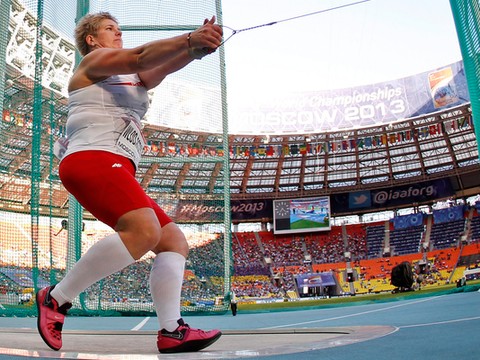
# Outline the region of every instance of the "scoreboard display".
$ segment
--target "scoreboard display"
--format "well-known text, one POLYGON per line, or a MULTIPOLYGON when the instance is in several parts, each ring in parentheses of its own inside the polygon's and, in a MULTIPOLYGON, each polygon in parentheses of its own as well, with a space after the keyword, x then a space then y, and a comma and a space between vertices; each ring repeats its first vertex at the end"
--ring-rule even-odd
POLYGON ((327 231, 331 229, 330 218, 330 199, 326 196, 322 197, 278 200, 274 200, 274 233, 279 234, 296 233, 322 231, 327 231))

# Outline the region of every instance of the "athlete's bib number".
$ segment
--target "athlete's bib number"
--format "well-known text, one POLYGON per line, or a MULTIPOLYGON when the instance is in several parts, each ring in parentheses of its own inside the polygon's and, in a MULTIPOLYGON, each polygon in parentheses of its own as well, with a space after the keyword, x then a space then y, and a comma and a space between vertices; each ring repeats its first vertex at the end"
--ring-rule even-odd
POLYGON ((66 137, 62 137, 58 139, 54 144, 53 152, 56 157, 60 160, 62 159, 67 150, 68 144, 68 140, 66 137))
POLYGON ((145 140, 141 131, 135 121, 130 121, 129 125, 125 129, 122 133, 117 141, 117 147, 123 152, 127 154, 134 160, 135 164, 138 164, 140 160, 145 144, 145 140))

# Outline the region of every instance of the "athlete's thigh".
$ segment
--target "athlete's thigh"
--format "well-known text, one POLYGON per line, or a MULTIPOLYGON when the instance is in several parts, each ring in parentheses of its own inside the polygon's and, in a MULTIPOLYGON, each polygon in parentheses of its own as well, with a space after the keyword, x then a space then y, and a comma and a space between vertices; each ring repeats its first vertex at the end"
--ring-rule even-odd
POLYGON ((152 202, 135 178, 134 167, 130 160, 121 156, 101 151, 85 151, 72 154, 63 159, 60 165, 59 174, 65 188, 74 196, 81 205, 99 220, 114 228, 119 218, 130 211, 142 208, 152 208, 152 202))

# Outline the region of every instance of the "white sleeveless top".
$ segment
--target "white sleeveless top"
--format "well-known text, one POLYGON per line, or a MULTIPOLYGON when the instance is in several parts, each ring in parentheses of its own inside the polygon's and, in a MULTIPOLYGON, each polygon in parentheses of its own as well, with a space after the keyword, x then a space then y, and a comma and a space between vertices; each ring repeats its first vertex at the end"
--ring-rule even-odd
POLYGON ((125 156, 133 161, 137 167, 145 144, 141 129, 141 120, 147 111, 149 103, 147 90, 136 73, 129 75, 118 75, 112 76, 102 81, 74 91, 69 94, 68 109, 68 117, 66 125, 66 138, 61 139, 56 143, 57 155, 60 159, 75 152, 90 150, 102 150, 125 156))

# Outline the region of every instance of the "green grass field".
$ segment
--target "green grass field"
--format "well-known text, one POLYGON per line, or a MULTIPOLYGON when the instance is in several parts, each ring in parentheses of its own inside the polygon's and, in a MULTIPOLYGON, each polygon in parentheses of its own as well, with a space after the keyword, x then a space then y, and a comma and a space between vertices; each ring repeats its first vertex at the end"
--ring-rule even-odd
POLYGON ((293 222, 290 226, 292 230, 297 229, 302 229, 317 228, 328 227, 330 223, 321 222, 317 222, 309 220, 302 220, 304 219, 293 222))
POLYGON ((365 304, 379 302, 383 302, 398 301, 413 298, 418 298, 430 296, 434 296, 464 292, 479 291, 480 287, 480 280, 470 281, 467 286, 458 289, 455 284, 445 285, 436 287, 432 287, 416 291, 405 292, 392 294, 393 293, 386 293, 362 295, 343 297, 335 297, 327 299, 317 299, 297 301, 298 300, 291 300, 282 302, 254 304, 240 302, 238 305, 238 311, 247 312, 258 312, 283 311, 318 308, 325 308, 341 306, 346 306, 358 304, 365 304))

